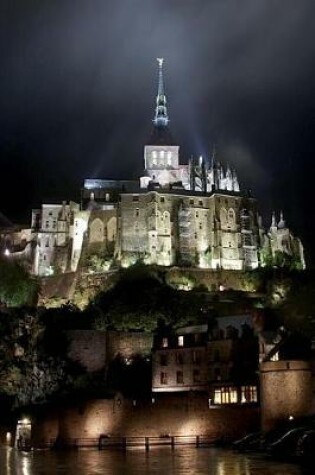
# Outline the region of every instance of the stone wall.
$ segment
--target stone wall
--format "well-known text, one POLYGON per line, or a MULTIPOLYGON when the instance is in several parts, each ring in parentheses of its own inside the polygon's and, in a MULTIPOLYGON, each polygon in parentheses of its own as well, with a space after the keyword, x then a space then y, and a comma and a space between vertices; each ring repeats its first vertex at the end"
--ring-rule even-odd
POLYGON ((137 332, 107 331, 107 356, 110 361, 119 355, 127 358, 136 355, 140 355, 145 356, 151 353, 151 351, 153 344, 153 334, 149 333, 141 332, 137 332))
POLYGON ((99 371, 105 368, 106 362, 106 332, 89 330, 72 330, 67 333, 69 341, 68 355, 72 360, 81 364, 88 372, 99 371))
POLYGON ((105 369, 108 363, 118 356, 125 358, 135 357, 135 355, 148 356, 151 352, 153 341, 153 334, 142 332, 98 331, 96 330, 72 330, 67 333, 69 341, 68 355, 72 360, 81 364, 88 372, 99 371, 105 369))
POLYGON ((311 370, 308 362, 302 361, 270 361, 260 364, 260 370, 261 402, 262 424, 263 430, 271 430, 280 423, 288 420, 290 416, 294 418, 307 415, 311 413, 312 397, 311 370))
POLYGON ((39 437, 51 437, 53 433, 62 440, 72 438, 97 438, 102 434, 113 436, 144 436, 159 437, 165 435, 207 435, 217 439, 235 439, 258 429, 260 420, 259 408, 252 406, 234 406, 208 407, 208 396, 204 394, 193 393, 189 395, 177 396, 164 396, 143 404, 137 401, 125 400, 119 394, 111 399, 93 400, 80 404, 76 404, 71 407, 60 409, 57 423, 53 421, 38 420, 33 429, 33 435, 35 446, 39 437))

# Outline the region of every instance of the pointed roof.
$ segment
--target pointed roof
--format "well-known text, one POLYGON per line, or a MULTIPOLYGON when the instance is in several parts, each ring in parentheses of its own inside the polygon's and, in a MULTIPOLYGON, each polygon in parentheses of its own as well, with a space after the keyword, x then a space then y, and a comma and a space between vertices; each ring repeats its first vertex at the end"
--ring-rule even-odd
POLYGON ((164 87, 163 68, 164 58, 157 58, 159 66, 158 75, 158 91, 156 99, 155 117, 153 121, 156 127, 167 127, 169 120, 167 109, 167 101, 166 96, 164 91, 164 87))
POLYGON ((148 141, 147 140, 147 145, 155 145, 159 146, 176 145, 168 126, 169 120, 167 109, 167 101, 164 88, 163 68, 164 58, 157 58, 158 64, 158 89, 156 99, 155 115, 153 120, 154 126, 152 132, 148 141))

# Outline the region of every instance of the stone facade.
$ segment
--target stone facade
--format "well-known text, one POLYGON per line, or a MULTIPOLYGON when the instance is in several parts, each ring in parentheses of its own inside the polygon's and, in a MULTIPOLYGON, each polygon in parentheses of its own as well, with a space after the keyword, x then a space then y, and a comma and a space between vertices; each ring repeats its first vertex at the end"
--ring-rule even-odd
POLYGON ((119 393, 113 398, 98 400, 93 400, 61 408, 54 416, 42 414, 41 416, 35 415, 32 430, 34 446, 41 445, 45 442, 58 437, 66 443, 71 439, 89 438, 97 440, 101 434, 112 436, 143 437, 162 437, 166 435, 189 436, 206 435, 214 439, 235 439, 259 428, 259 407, 231 407, 209 408, 208 399, 205 395, 192 393, 179 398, 170 395, 156 398, 151 401, 143 402, 126 400, 119 393))
POLYGON ((305 268, 302 244, 286 226, 282 214, 277 225, 273 216, 271 228, 266 232, 259 216, 257 202, 248 192, 240 187, 236 171, 228 166, 223 167, 214 154, 209 158, 190 159, 187 165, 179 163, 179 146, 171 135, 164 87, 162 61, 159 65, 159 83, 152 134, 144 147, 144 171, 139 180, 112 180, 86 179, 82 192, 82 207, 74 203, 54 205, 43 205, 41 210, 33 213, 33 222, 35 249, 33 272, 38 275, 49 275, 58 272, 76 271, 79 266, 90 272, 103 272, 114 266, 126 267, 140 260, 148 264, 157 264, 162 266, 185 265, 207 269, 246 270, 273 264, 279 257, 279 252, 284 258, 289 255, 300 268, 305 268))
POLYGON ((262 419, 262 429, 267 431, 273 429, 282 422, 288 421, 289 419, 311 414, 312 404, 312 391, 311 372, 310 363, 303 361, 281 360, 279 361, 268 361, 261 363, 260 368, 261 403, 262 419))
POLYGON ((174 332, 163 328, 157 333, 152 354, 152 393, 178 393, 192 391, 197 391, 207 393, 209 398, 209 405, 234 404, 252 404, 258 403, 258 393, 256 373, 258 368, 258 342, 251 328, 251 317, 247 315, 234 316, 218 318, 216 325, 209 330, 206 324, 187 327, 179 329, 174 332))

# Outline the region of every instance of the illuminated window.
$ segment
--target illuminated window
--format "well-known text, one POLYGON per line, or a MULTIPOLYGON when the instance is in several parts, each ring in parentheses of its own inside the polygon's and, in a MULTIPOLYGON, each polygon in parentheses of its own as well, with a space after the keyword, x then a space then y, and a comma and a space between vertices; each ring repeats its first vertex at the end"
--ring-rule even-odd
POLYGON ((165 385, 169 384, 168 383, 168 376, 166 372, 161 372, 160 375, 160 384, 165 385))
POLYGON ((160 153, 160 158, 164 159, 163 158, 165 157, 165 153, 164 150, 161 150, 160 153))
POLYGON ((167 355, 163 355, 165 354, 161 355, 160 356, 160 365, 163 366, 167 366, 168 362, 167 357, 167 355))
POLYGON ((183 372, 181 371, 177 371, 176 374, 176 380, 177 384, 182 384, 184 383, 183 372))
POLYGON ((230 404, 237 403, 237 389, 234 387, 219 387, 221 388, 216 388, 214 391, 214 404, 230 404))
POLYGON ((162 346, 163 348, 167 348, 168 346, 168 338, 164 337, 163 339, 162 337, 162 346))
POLYGON ((179 347, 183 347, 184 345, 184 336, 180 335, 182 336, 178 336, 178 345, 179 347))
POLYGON ((171 165, 172 153, 169 151, 167 155, 167 159, 168 165, 171 165))
POLYGON ((105 196, 105 201, 109 201, 110 197, 109 193, 106 193, 105 196))
POLYGON ((157 158, 157 151, 153 151, 152 154, 152 158, 155 159, 157 158))
POLYGON ((242 386, 241 389, 241 402, 244 403, 249 403, 256 402, 258 401, 257 392, 257 387, 255 386, 242 386))
POLYGON ((269 359, 272 361, 279 361, 279 352, 277 352, 269 359))

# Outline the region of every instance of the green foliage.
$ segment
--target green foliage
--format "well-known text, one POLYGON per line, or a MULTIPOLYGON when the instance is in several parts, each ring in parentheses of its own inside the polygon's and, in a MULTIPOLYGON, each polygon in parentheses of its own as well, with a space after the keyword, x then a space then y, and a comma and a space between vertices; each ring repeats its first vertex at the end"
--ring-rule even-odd
POLYGON ((204 292, 184 291, 179 291, 168 286, 149 269, 139 265, 125 271, 116 286, 108 292, 99 294, 89 308, 90 313, 97 315, 94 319, 94 327, 99 330, 104 330, 109 327, 119 330, 142 330, 150 332, 155 330, 158 321, 162 319, 168 324, 180 326, 197 321, 202 318, 207 304, 204 292))
POLYGON ((16 307, 34 303, 37 298, 39 286, 37 280, 30 276, 25 269, 15 262, 8 259, 0 259, 0 302, 10 307, 16 307))

